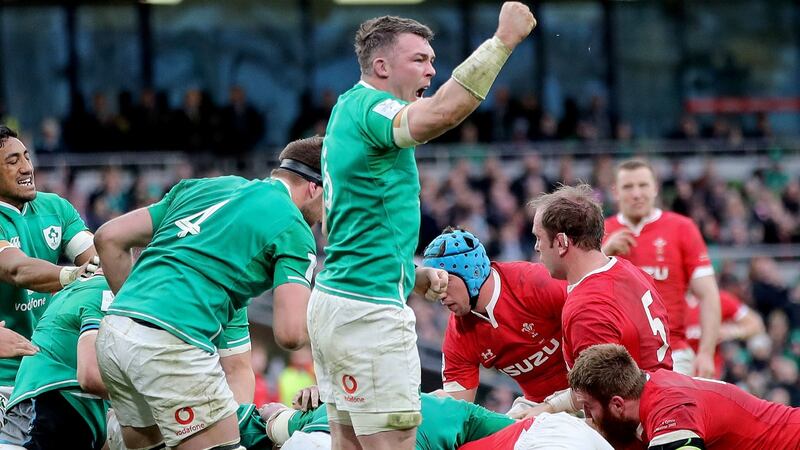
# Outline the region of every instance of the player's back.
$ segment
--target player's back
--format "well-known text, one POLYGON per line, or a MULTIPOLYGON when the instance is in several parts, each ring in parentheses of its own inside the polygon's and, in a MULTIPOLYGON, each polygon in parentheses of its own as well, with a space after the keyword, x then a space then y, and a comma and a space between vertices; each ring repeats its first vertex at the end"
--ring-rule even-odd
POLYGON ((630 226, 620 214, 606 219, 606 238, 619 229, 628 228, 633 232, 637 244, 629 249, 629 254, 619 256, 628 260, 653 277, 654 283, 667 309, 670 320, 670 333, 671 343, 675 349, 685 348, 684 317, 686 310, 685 296, 692 278, 713 274, 706 245, 697 227, 690 218, 672 212, 656 210, 651 218, 644 219, 637 227, 630 226))
MULTIPOLYGON (((126 315, 153 323, 189 342, 213 352, 210 341, 218 336, 221 324, 228 323, 235 310, 245 307, 250 298, 272 287, 276 259, 283 256, 276 240, 295 240, 303 244, 314 241, 311 231, 291 199, 288 186, 276 179, 252 180, 230 176, 209 179, 185 180, 172 189, 159 204, 151 206, 154 223, 153 239, 143 252, 109 310, 109 314, 126 315)), ((313 247, 309 247, 309 264, 314 258, 313 247)))
POLYGON ((570 368, 581 351, 593 345, 607 343, 617 343, 625 346, 640 368, 647 370, 662 368, 672 369, 672 360, 667 333, 667 313, 650 277, 628 261, 611 257, 605 266, 586 275, 582 280, 568 287, 569 293, 562 315, 565 359, 570 368))
POLYGON ((740 450, 800 450, 800 409, 773 403, 760 399, 732 385, 720 381, 689 377, 665 369, 650 373, 640 400, 640 418, 647 441, 677 430, 690 430, 703 439, 707 450, 735 449, 740 450))

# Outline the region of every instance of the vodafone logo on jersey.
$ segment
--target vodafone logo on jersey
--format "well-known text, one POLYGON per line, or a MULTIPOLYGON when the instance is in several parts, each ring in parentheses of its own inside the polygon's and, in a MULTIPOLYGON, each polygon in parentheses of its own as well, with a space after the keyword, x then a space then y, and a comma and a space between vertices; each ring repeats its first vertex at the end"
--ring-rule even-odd
POLYGON ((351 375, 346 374, 342 376, 342 386, 344 390, 347 395, 344 396, 345 401, 352 403, 362 403, 365 401, 364 397, 354 395, 358 388, 358 384, 356 378, 351 375))
POLYGON ((195 419, 195 411, 190 407, 183 407, 175 411, 174 417, 176 422, 184 427, 176 432, 176 435, 181 436, 187 436, 199 431, 205 427, 204 423, 191 424, 195 419))

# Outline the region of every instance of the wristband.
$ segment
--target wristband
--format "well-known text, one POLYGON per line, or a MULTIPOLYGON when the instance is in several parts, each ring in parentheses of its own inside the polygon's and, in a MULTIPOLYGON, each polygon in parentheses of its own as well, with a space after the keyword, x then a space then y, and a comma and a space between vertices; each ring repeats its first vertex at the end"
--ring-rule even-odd
POLYGON ((276 411, 266 420, 266 433, 268 438, 276 445, 282 445, 290 438, 289 429, 289 420, 296 410, 288 408, 276 411))
POLYGON ((62 267, 59 276, 59 281, 62 287, 65 287, 77 279, 78 273, 80 268, 75 266, 69 266, 65 267, 62 267))
POLYGON ((545 403, 551 406, 555 413, 561 412, 574 413, 578 411, 578 409, 574 404, 572 400, 572 393, 571 389, 564 389, 566 390, 559 391, 551 395, 545 399, 545 403))

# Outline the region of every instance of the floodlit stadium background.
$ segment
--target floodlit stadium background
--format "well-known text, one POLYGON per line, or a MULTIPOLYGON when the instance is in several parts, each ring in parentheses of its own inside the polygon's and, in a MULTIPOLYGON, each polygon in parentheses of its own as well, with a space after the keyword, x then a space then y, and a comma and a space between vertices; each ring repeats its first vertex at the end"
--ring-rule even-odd
MULTIPOLYGON (((611 214, 610 189, 614 160, 640 154, 654 160, 663 184, 663 206, 693 217, 708 242, 721 285, 763 316, 768 332, 747 342, 725 343, 726 379, 764 398, 800 405, 800 94, 800 2, 792 0, 727 0, 609 1, 530 1, 540 26, 515 52, 482 107, 459 128, 418 150, 422 188, 422 246, 448 224, 467 226, 485 242, 494 260, 534 259, 526 199, 558 182, 591 181, 611 214)), ((363 19, 384 14, 407 15, 430 25, 437 34, 433 44, 437 54, 433 91, 477 44, 493 33, 500 2, 468 0, 425 0, 412 5, 341 4, 330 0, 251 0, 154 2, 1 0, 0 15, 0 121, 22 131, 24 141, 35 153, 38 189, 63 194, 77 207, 92 230, 113 216, 156 200, 179 178, 233 173, 266 177, 280 147, 290 139, 324 132, 327 115, 337 96, 358 80, 358 69, 352 49, 353 31, 363 19)), ((251 306, 255 356, 271 396, 309 381, 310 355, 286 355, 275 349, 268 326, 271 320, 268 295, 251 306)), ((417 315, 425 391, 440 387, 440 345, 448 314, 443 308, 412 299, 417 315)), ((507 376, 486 372, 479 399, 490 408, 505 411, 516 387, 507 376)))

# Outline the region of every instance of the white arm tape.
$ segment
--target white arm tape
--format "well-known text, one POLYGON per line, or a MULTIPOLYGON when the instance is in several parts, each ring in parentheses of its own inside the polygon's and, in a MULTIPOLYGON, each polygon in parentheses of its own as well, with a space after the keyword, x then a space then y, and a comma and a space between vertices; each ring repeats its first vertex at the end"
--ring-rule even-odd
POLYGON ((545 399, 545 402, 552 407, 555 413, 559 412, 576 413, 578 409, 573 402, 571 389, 566 389, 564 390, 555 392, 545 399))
POLYGON ((458 66, 454 70, 451 77, 480 101, 484 101, 492 85, 511 53, 510 49, 498 38, 495 36, 480 45, 473 53, 458 66))
POLYGON ((75 235, 67 244, 64 250, 64 254, 70 261, 74 263, 76 258, 93 245, 93 234, 88 231, 84 230, 75 235))
POLYGON ((400 116, 400 126, 396 128, 393 128, 393 136, 395 144, 400 148, 407 148, 416 146, 425 143, 417 141, 411 136, 408 118, 408 111, 411 106, 406 106, 399 112, 400 116))
POLYGON ((268 437, 274 444, 279 446, 284 444, 290 438, 289 429, 289 421, 293 414, 298 411, 293 409, 287 408, 274 413, 266 422, 266 433, 268 437))

